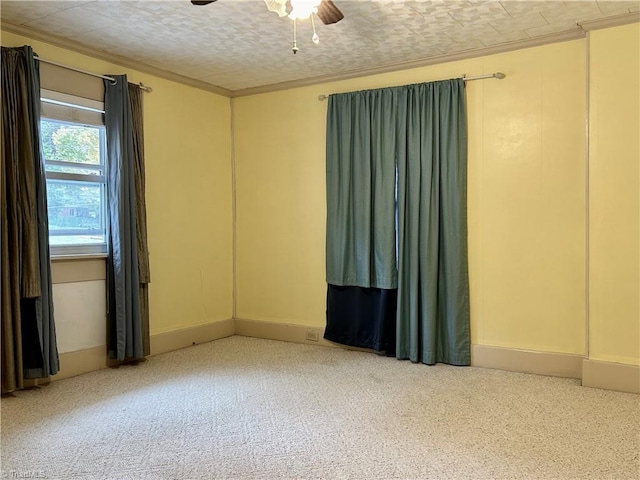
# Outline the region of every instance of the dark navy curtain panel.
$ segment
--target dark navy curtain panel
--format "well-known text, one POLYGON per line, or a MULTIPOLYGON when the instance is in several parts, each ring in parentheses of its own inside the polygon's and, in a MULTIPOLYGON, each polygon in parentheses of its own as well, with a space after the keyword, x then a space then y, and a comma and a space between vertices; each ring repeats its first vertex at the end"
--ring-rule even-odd
POLYGON ((338 286, 329 284, 327 294, 327 325, 324 338, 337 343, 351 346, 371 349, 389 356, 395 356, 396 346, 396 325, 397 289, 366 288, 355 286, 338 286))
POLYGON ((396 358, 431 364, 440 362, 458 365, 470 365, 469 300, 467 264, 466 187, 467 150, 466 111, 463 79, 454 79, 406 86, 333 95, 329 99, 327 122, 327 316, 326 339, 349 345, 389 351, 388 344, 394 342, 396 358), (396 306, 389 315, 391 300, 396 306))

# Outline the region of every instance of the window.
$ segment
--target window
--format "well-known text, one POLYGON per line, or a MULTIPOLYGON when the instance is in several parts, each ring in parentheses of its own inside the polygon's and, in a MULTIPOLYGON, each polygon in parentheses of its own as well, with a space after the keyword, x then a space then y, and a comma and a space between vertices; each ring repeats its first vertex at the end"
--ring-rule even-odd
POLYGON ((108 225, 106 211, 106 151, 105 130, 101 103, 60 93, 41 90, 41 138, 46 174, 50 246, 52 255, 106 253, 108 225))

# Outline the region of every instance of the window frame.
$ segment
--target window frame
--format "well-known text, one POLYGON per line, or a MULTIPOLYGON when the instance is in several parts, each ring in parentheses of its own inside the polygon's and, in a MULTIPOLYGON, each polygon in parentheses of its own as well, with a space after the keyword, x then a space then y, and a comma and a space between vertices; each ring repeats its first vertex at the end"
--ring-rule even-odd
MULTIPOLYGON (((108 216, 107 165, 106 134, 104 122, 104 103, 84 98, 44 89, 41 89, 41 110, 40 121, 48 121, 75 126, 85 126, 99 129, 99 147, 101 164, 87 164, 48 159, 43 154, 46 182, 58 182, 76 186, 84 184, 100 186, 101 210, 101 230, 104 234, 104 242, 93 244, 77 244, 55 245, 50 244, 50 256, 55 257, 94 256, 106 256, 108 252, 109 220, 108 216), (47 165, 65 167, 79 168, 96 172, 94 174, 87 174, 64 172, 55 172, 47 171, 47 165)), ((53 233, 50 229, 49 237, 66 234, 64 230, 53 233)), ((72 234, 83 234, 77 230, 74 230, 72 234)))

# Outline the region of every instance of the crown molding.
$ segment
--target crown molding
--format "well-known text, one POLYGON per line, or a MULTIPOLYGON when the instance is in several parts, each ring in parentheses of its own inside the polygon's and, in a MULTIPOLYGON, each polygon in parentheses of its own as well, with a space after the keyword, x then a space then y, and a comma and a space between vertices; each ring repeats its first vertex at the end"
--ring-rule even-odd
POLYGON ((272 92, 362 77, 428 66, 479 57, 502 53, 549 44, 585 38, 586 34, 581 28, 576 29, 523 40, 510 42, 497 45, 436 56, 407 62, 397 63, 369 69, 354 70, 346 73, 320 76, 238 90, 232 91, 231 96, 233 98, 272 92))
POLYGON ((640 11, 617 15, 597 20, 591 20, 577 23, 582 30, 588 31, 609 28, 631 24, 640 22, 640 11))
POLYGON ((127 68, 168 80, 228 97, 232 95, 232 91, 227 89, 156 67, 114 54, 85 46, 75 41, 43 32, 39 30, 26 27, 21 25, 17 25, 10 22, 2 21, 0 28, 4 31, 20 35, 52 45, 105 61, 127 68))

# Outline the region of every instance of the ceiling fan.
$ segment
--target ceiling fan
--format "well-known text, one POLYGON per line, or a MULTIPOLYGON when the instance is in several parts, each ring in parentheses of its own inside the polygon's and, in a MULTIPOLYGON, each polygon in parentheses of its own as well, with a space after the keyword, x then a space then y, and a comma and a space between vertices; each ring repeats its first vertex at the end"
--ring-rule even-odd
MULTIPOLYGON (((345 17, 331 0, 264 0, 268 10, 277 13, 280 17, 287 16, 293 20, 293 46, 292 50, 295 55, 298 51, 297 42, 297 20, 303 20, 311 17, 311 21, 313 32, 312 41, 317 45, 320 41, 315 29, 314 14, 326 25, 337 23, 345 17)), ((191 0, 192 5, 204 6, 215 2, 218 0, 191 0)))
MULTIPOLYGON (((268 10, 275 12, 280 16, 288 16, 293 19, 300 19, 307 18, 314 12, 322 22, 327 25, 339 22, 344 16, 331 0, 264 0, 268 10)), ((202 6, 217 2, 217 0, 206 0, 202 1, 196 0, 190 0, 193 5, 202 6)))

